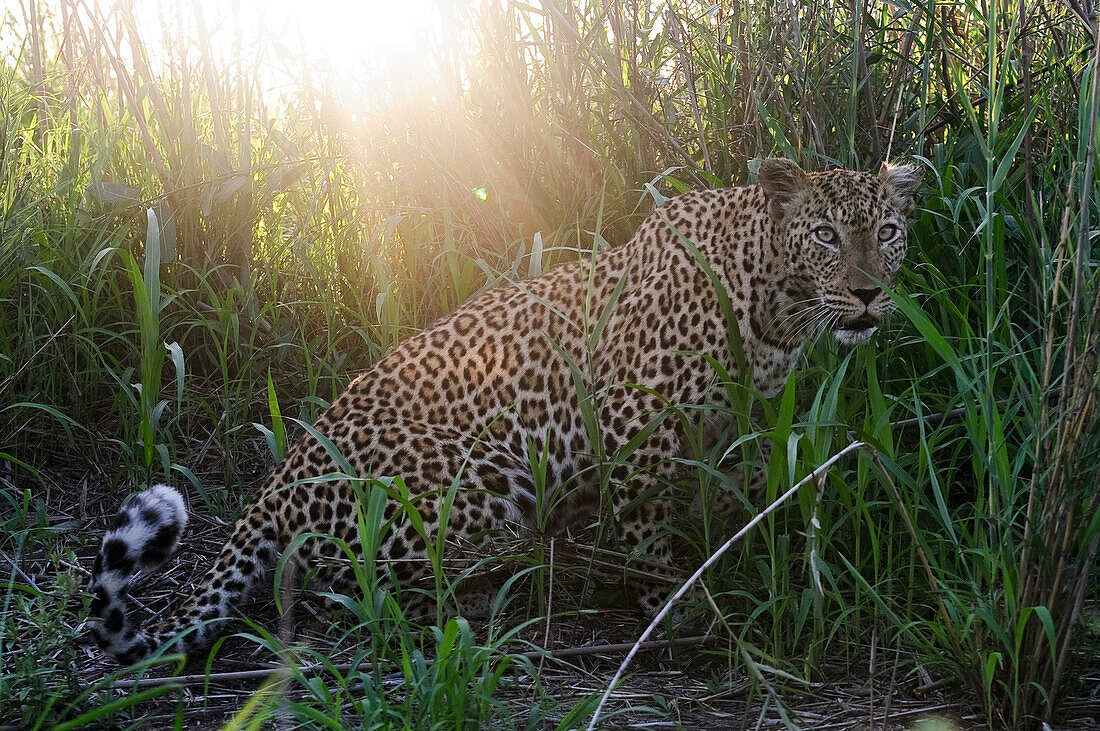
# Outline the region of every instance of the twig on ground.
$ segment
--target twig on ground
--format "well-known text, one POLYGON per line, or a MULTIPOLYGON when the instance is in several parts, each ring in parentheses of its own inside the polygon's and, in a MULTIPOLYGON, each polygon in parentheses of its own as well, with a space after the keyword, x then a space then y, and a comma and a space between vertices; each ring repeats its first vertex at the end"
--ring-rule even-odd
MULTIPOLYGON (((555 659, 632 651, 665 649, 669 647, 676 647, 707 644, 719 640, 715 635, 699 635, 666 641, 656 641, 641 643, 620 643, 564 648, 559 650, 545 651, 536 650, 519 653, 507 653, 510 657, 534 660, 545 658, 555 659)), ((134 689, 173 684, 182 686, 263 678, 287 668, 286 664, 280 664, 252 670, 178 676, 115 681, 110 687, 114 689, 134 689)), ((347 672, 354 667, 369 668, 369 663, 343 663, 331 667, 337 672, 347 672)), ((311 665, 299 668, 302 674, 311 674, 330 670, 329 666, 311 665)))
POLYGON ((40 591, 35 582, 19 567, 18 563, 5 552, 0 552, 4 559, 8 561, 16 575, 24 581, 29 586, 36 591, 40 591))

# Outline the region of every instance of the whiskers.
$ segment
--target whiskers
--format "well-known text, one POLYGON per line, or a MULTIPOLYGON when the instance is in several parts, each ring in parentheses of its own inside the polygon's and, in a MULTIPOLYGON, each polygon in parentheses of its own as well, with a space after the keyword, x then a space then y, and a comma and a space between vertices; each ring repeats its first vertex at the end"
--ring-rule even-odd
POLYGON ((840 313, 836 312, 824 304, 813 307, 808 315, 798 320, 784 332, 780 341, 779 349, 784 350, 801 344, 815 337, 821 332, 836 325, 842 317, 840 313))
POLYGON ((779 309, 771 324, 771 330, 778 330, 780 336, 778 348, 782 350, 806 340, 826 328, 836 324, 841 316, 836 312, 817 295, 806 299, 789 302, 779 309))
POLYGON ((796 309, 806 305, 813 305, 811 306, 823 305, 824 301, 821 296, 815 294, 813 296, 799 300, 793 300, 782 305, 776 313, 775 318, 777 320, 794 316, 806 310, 804 309, 796 309))

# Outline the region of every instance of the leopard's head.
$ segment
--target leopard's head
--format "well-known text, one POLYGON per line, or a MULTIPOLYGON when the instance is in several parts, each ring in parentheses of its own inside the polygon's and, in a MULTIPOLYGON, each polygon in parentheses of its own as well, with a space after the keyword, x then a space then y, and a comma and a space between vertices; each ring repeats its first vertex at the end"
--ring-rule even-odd
POLYGON ((841 343, 853 345, 868 340, 892 307, 891 300, 881 287, 890 286, 907 250, 907 216, 912 212, 922 175, 912 165, 884 165, 878 175, 840 170, 807 174, 790 160, 764 159, 759 168, 759 179, 783 254, 799 323, 826 323, 841 343))

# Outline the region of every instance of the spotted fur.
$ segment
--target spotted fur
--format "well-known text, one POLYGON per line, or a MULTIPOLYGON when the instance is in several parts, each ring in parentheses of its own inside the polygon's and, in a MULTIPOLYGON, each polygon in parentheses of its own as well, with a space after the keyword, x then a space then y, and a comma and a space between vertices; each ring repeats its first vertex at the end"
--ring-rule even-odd
POLYGON ((146 654, 146 647, 142 637, 130 625, 126 604, 127 587, 136 573, 154 571, 175 553, 187 521, 187 514, 182 496, 176 490, 164 485, 155 485, 134 497, 118 514, 104 537, 93 567, 90 589, 94 596, 90 609, 92 616, 100 618, 90 623, 90 630, 100 647, 122 662, 137 660, 146 654))
MULTIPOLYGON (((401 344, 348 387, 318 419, 313 432, 300 439, 235 526, 214 564, 170 614, 139 630, 130 626, 125 609, 125 586, 133 572, 151 569, 172 550, 184 523, 181 498, 161 485, 137 495, 105 538, 93 575, 95 634, 103 648, 122 662, 137 660, 183 633, 178 650, 188 651, 209 641, 228 612, 248 595, 283 550, 305 531, 336 536, 358 551, 355 490, 349 481, 311 479, 339 471, 332 445, 359 475, 403 476, 409 498, 389 498, 383 516, 391 526, 380 542, 379 563, 403 586, 425 577, 426 536, 435 537, 448 486, 457 481, 446 532, 450 540, 476 542, 492 531, 533 529, 540 511, 553 531, 590 514, 598 499, 594 454, 614 455, 631 444, 629 458, 614 468, 612 498, 620 542, 629 549, 644 544, 657 560, 671 562, 670 541, 661 533, 668 509, 654 488, 672 473, 686 442, 677 418, 660 418, 670 404, 725 404, 725 390, 704 355, 717 359, 735 378, 739 376, 715 287, 686 240, 693 242, 728 294, 757 390, 769 397, 780 390, 811 336, 828 327, 847 344, 868 339, 891 305, 881 286, 889 285, 906 251, 905 218, 912 210, 920 176, 912 166, 886 166, 878 176, 839 170, 809 175, 787 160, 764 160, 759 169, 760 185, 684 194, 650 215, 628 243, 556 268, 544 276, 488 290, 401 344), (531 456, 548 454, 544 503, 538 506, 531 456), (598 412, 598 424, 585 424, 577 380, 598 412), (423 520, 423 533, 408 518, 413 504, 423 520)), ((345 589, 351 579, 348 568, 327 560, 339 552, 334 542, 313 538, 298 546, 293 558, 326 584, 345 589)), ((633 586, 643 610, 654 613, 665 599, 662 588, 641 581, 633 586)), ((475 594, 470 603, 485 608, 485 596, 475 594)))

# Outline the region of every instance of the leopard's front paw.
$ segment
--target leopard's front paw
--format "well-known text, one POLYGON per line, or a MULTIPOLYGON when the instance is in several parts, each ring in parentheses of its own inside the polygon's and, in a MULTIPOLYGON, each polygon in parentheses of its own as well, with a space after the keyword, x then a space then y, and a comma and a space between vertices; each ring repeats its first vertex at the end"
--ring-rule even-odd
MULTIPOLYGON (((657 636, 673 635, 684 636, 706 632, 709 625, 713 619, 713 613, 706 605, 700 592, 694 589, 677 599, 662 619, 661 625, 658 629, 657 636)), ((646 585, 639 582, 631 584, 643 614, 651 621, 655 618, 672 598, 679 588, 653 582, 646 585)))

